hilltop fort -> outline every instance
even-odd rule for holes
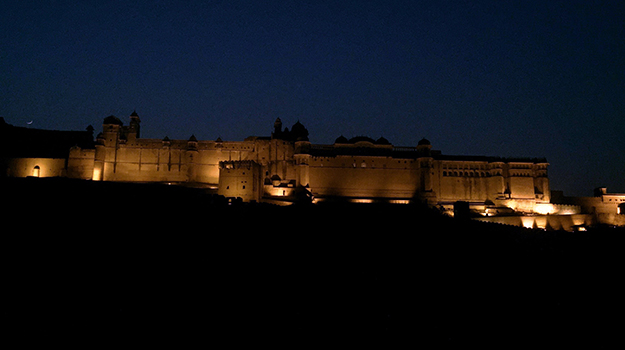
[[[91,125],[84,131],[54,131],[15,127],[0,119],[1,148],[0,159],[1,175],[11,177],[62,177],[98,181],[182,184],[210,189],[228,198],[238,198],[245,202],[263,202],[287,204],[303,200],[315,203],[336,200],[360,203],[400,203],[423,202],[451,213],[459,201],[470,211],[485,217],[500,217],[512,213],[532,216],[554,214],[579,215],[585,202],[576,202],[569,205],[552,204],[547,168],[549,164],[545,158],[506,158],[487,156],[448,155],[432,148],[431,142],[423,137],[415,146],[403,147],[395,146],[383,137],[376,140],[365,136],[338,137],[333,144],[314,144],[310,142],[308,130],[299,121],[290,128],[284,128],[281,119],[276,119],[270,136],[251,136],[242,141],[198,140],[193,134],[186,140],[141,138],[141,121],[137,113],[133,112],[127,125],[114,115],[104,118],[101,132],[94,139]],[[610,195],[610,206],[599,209],[615,215],[620,214],[625,195]],[[571,226],[588,224],[588,217],[582,217],[566,225]],[[549,224],[533,218],[531,226]]]

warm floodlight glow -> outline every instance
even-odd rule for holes
[[[545,215],[552,214],[556,212],[556,208],[552,204],[548,203],[537,203],[534,208],[534,212],[538,214]]]
[[[560,210],[559,214],[562,215],[569,215],[578,214],[579,212],[580,211],[573,209],[575,208],[565,208],[561,210]]]
[[[535,227],[542,229],[546,229],[547,225],[547,217],[545,216],[536,216],[535,218],[534,216],[535,223]]]
[[[101,181],[101,170],[98,168],[94,168],[93,173],[93,177],[91,178],[95,181]]]
[[[401,199],[398,199],[394,200],[389,200],[389,203],[394,204],[408,204],[411,202],[408,200]]]
[[[33,168],[32,176],[35,177],[39,177],[40,175],[40,168],[38,165]]]
[[[528,228],[533,228],[534,226],[534,218],[532,217],[523,217],[521,218],[523,227]]]
[[[572,216],[572,220],[574,225],[581,226],[585,224],[585,217],[581,215],[574,215],[576,216]]]

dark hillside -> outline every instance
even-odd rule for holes
[[[9,333],[34,341],[32,334],[75,342],[79,335],[110,342],[127,335],[157,341],[199,339],[206,345],[217,339],[277,344],[284,343],[297,347],[333,335],[352,341],[375,339],[403,339],[414,345],[479,343],[507,347],[516,344],[554,344],[587,342],[596,346],[612,340],[621,342],[619,325],[611,321],[624,310],[620,282],[624,231],[604,228],[583,233],[547,232],[447,218],[420,206],[326,204],[314,206],[229,205],[217,197],[198,190],[164,185],[138,185],[47,179],[1,179],[0,188],[2,192],[3,313]]]

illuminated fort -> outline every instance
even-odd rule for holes
[[[179,183],[212,189],[227,198],[239,198],[245,202],[292,203],[305,198],[314,202],[336,200],[365,203],[380,202],[400,203],[423,202],[450,211],[457,202],[467,203],[470,209],[485,216],[501,214],[512,211],[530,214],[554,214],[566,207],[551,204],[547,161],[543,158],[506,158],[483,156],[447,155],[432,148],[431,142],[423,138],[413,147],[396,147],[383,137],[376,140],[366,137],[338,137],[333,144],[311,144],[307,130],[299,121],[290,128],[284,128],[280,119],[276,119],[271,136],[251,136],[242,141],[198,140],[192,135],[186,140],[157,139],[141,138],[141,120],[134,111],[127,126],[118,117],[110,116],[104,119],[101,133],[93,139],[93,127],[84,132],[60,132],[13,127],[0,119],[0,128],[5,136],[3,148],[31,149],[27,152],[8,151],[2,156],[5,175],[15,177],[35,176],[42,177],[55,176],[100,181]],[[50,142],[53,134],[64,143],[54,152],[36,153],[36,149],[52,149],[44,144]]]

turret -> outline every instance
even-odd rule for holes
[[[187,142],[187,150],[192,151],[197,151],[198,147],[198,141],[195,135],[191,135]]]
[[[488,188],[488,198],[492,200],[503,199],[506,197],[506,185],[504,181],[503,170],[504,163],[500,160],[496,161],[489,162],[488,169],[489,167]]]
[[[420,176],[420,186],[419,190],[421,199],[432,205],[437,201],[437,196],[433,189],[433,184],[431,171],[433,167],[433,160],[431,156],[431,142],[423,137],[418,143],[417,148],[417,153],[420,160],[418,160]]]
[[[140,125],[141,121],[136,111],[132,111],[134,112],[130,115],[130,122],[129,133],[132,133],[136,134],[135,138],[140,138]]]
[[[274,127],[273,138],[278,138],[281,136],[282,132],[282,123],[280,118],[277,118],[275,122],[274,123]]]
[[[187,142],[186,160],[187,166],[187,181],[193,182],[197,182],[197,170],[195,162],[197,158],[198,150],[198,141],[195,135],[191,135]]]
[[[298,121],[292,126],[290,131],[288,127],[282,130],[282,121],[278,117],[274,124],[274,131],[272,134],[272,139],[278,139],[286,141],[309,141],[308,137],[309,133],[303,124]]]
[[[432,148],[430,141],[424,138],[422,138],[418,143],[417,147],[417,151],[420,157],[430,157],[431,155],[431,146]]]
[[[105,118],[103,122],[103,129],[102,133],[103,135],[104,145],[111,146],[115,146],[119,137],[121,130],[122,132],[123,125],[122,121],[118,118],[112,115]]]

